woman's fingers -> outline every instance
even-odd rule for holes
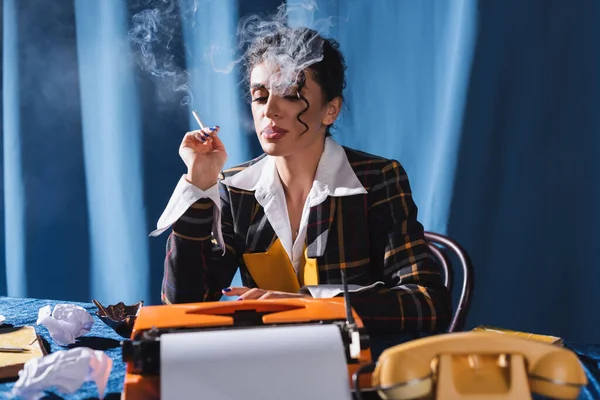
[[[208,144],[213,141],[213,137],[215,137],[219,130],[218,126],[208,128],[206,127],[201,130],[197,131],[196,137],[200,142]]]
[[[211,128],[203,128],[205,129],[191,131],[186,133],[182,141],[181,147],[191,147],[200,149],[205,148],[212,150],[213,146],[208,146],[213,143],[213,139],[219,131],[219,127],[213,127]],[[219,141],[219,145],[222,146],[222,142]],[[197,146],[199,145],[206,145],[204,146]]]
[[[238,300],[272,299],[289,298],[307,298],[312,296],[302,294],[274,291],[265,290],[257,288],[237,287],[230,287],[222,290],[222,293],[227,296],[239,296]]]
[[[230,287],[222,290],[223,291],[221,292],[227,296],[240,296],[244,294],[250,290],[249,288],[245,287]]]
[[[212,140],[211,133],[208,129],[209,128],[205,128],[202,130],[196,130],[191,132],[194,139],[200,144],[207,145],[207,146],[211,144]]]
[[[239,297],[238,300],[254,300],[258,299],[266,293],[268,293],[264,290],[256,288],[251,288],[253,289],[250,289]]]
[[[260,297],[264,295],[269,292],[262,289],[257,288],[237,287],[231,287],[222,290],[222,293],[228,296],[239,296],[238,300],[252,300],[262,298]]]
[[[289,293],[279,292],[268,291],[265,293],[259,298],[260,300],[267,299],[287,298],[296,297]]]
[[[211,135],[211,137],[213,141],[213,148],[216,150],[222,151],[222,152],[226,153],[224,144],[223,143],[219,137],[218,134],[219,130],[218,129],[220,127],[217,127],[217,130]]]

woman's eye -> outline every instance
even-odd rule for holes
[[[268,97],[264,96],[263,97],[259,97],[253,98],[252,102],[262,103],[266,103]]]

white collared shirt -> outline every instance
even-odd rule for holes
[[[225,185],[248,191],[254,191],[257,202],[263,207],[267,218],[297,271],[304,249],[310,208],[320,204],[329,196],[340,197],[367,193],[351,167],[344,149],[329,136],[325,142],[324,149],[318,165],[312,187],[307,197],[303,210],[297,239],[292,243],[292,231],[284,191],[275,164],[275,158],[268,155],[253,165],[222,181]],[[165,231],[179,219],[193,203],[202,198],[211,198],[215,204],[214,211],[213,234],[221,248],[225,249],[221,229],[221,207],[217,184],[204,192],[190,183],[182,176],[165,210],[158,221],[156,230],[150,236],[156,236]]]

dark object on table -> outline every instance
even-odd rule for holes
[[[101,303],[96,300],[91,300],[98,308],[96,315],[107,325],[112,328],[115,332],[124,337],[129,338],[133,328],[136,317],[143,306],[143,300],[133,305],[126,305],[122,302],[104,307]]]

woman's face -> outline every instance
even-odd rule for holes
[[[301,91],[301,95],[308,101],[309,105],[297,96],[296,87],[289,88],[284,95],[275,95],[270,93],[269,78],[278,71],[265,63],[260,63],[252,70],[250,80],[251,106],[256,132],[264,152],[273,156],[288,156],[311,146],[321,145],[327,125],[331,125],[337,117],[341,103],[339,98],[326,103],[321,87],[314,80],[311,71],[305,70],[305,84]],[[300,119],[302,123],[296,118],[301,112]]]

